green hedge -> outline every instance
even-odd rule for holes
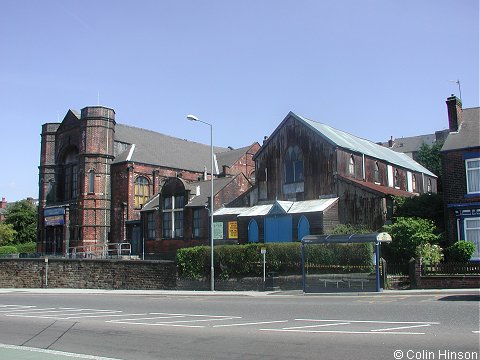
[[[16,244],[15,247],[17,248],[18,252],[18,253],[22,253],[31,254],[36,253],[36,242],[26,242],[28,243],[24,243]]]
[[[214,264],[216,277],[225,279],[252,276],[261,276],[263,272],[263,259],[260,251],[261,247],[266,247],[266,272],[274,272],[278,274],[301,274],[301,243],[296,242],[292,243],[282,243],[231,245],[214,246]],[[343,272],[352,272],[358,270],[358,267],[371,267],[373,249],[371,244],[330,244],[326,245],[306,245],[306,266],[310,269],[325,267]],[[209,246],[197,246],[199,247],[182,248],[177,251],[176,260],[180,278],[193,279],[207,278],[210,273],[210,254],[211,250]]]
[[[17,248],[16,246],[12,246],[8,245],[9,246],[0,246],[0,255],[17,254],[18,252]]]

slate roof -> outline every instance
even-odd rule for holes
[[[218,164],[221,168],[224,164],[225,165],[230,167],[231,166],[250,149],[253,145],[254,144],[238,149],[229,149],[229,151],[226,151],[219,153],[216,155]]]
[[[113,163],[128,161],[161,166],[182,170],[190,170],[199,172],[203,172],[205,167],[210,174],[211,161],[210,157],[211,151],[211,146],[174,137],[148,130],[120,124],[116,124],[115,131],[115,141],[131,145],[124,151],[117,155]],[[214,147],[214,153],[219,154],[230,150],[228,148],[218,147]],[[214,174],[218,174],[218,166],[214,165]]]
[[[462,109],[462,121],[458,130],[458,132],[450,132],[442,148],[442,151],[448,151],[480,147],[480,107]]]
[[[436,142],[436,134],[427,134],[425,135],[421,135],[409,137],[405,137],[393,139],[393,146],[389,148],[389,142],[383,142],[381,146],[387,147],[394,151],[406,153],[412,153],[419,150],[424,143],[430,146]]]
[[[195,194],[196,187],[199,186],[200,188],[200,195],[193,197],[188,203],[185,207],[203,207],[207,202],[211,194],[211,180],[202,181],[189,183],[191,189],[191,193]],[[222,189],[226,186],[232,181],[234,180],[234,177],[225,177],[221,178],[214,178],[213,185],[214,189],[214,196]]]
[[[401,152],[397,152],[365,139],[360,138],[343,131],[335,129],[329,126],[303,117],[292,112],[291,111],[287,117],[292,116],[309,127],[320,136],[333,145],[353,152],[359,153],[408,169],[426,174],[433,177],[437,177],[433,173],[412,159],[407,155]]]

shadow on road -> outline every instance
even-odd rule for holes
[[[468,294],[464,295],[453,295],[444,297],[437,299],[440,301],[480,301],[480,295]]]

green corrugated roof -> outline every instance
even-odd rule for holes
[[[327,125],[305,118],[290,111],[290,115],[294,117],[301,122],[308,126],[326,140],[335,146],[354,152],[359,153],[408,169],[426,174],[430,176],[436,177],[436,175],[403,153],[393,151],[387,148],[365,139],[360,138],[343,131],[335,129]]]

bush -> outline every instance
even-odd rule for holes
[[[15,254],[19,253],[18,252],[17,248],[15,246],[11,246],[11,245],[9,246],[0,246],[0,255]]]
[[[14,230],[13,225],[5,223],[0,223],[0,246],[10,245],[14,243],[17,232]]]
[[[19,253],[24,253],[29,254],[36,253],[36,242],[29,242],[25,243],[17,244],[15,245]]]
[[[468,262],[476,250],[476,246],[473,242],[469,241],[460,240],[453,244],[453,245],[446,249],[448,260],[452,262]]]
[[[444,256],[442,252],[442,248],[440,246],[427,243],[417,246],[416,253],[417,256],[422,258],[422,262],[426,265],[437,265],[443,260]]]
[[[301,245],[298,241],[291,243],[281,243],[232,245],[214,246],[214,263],[216,277],[224,279],[252,276],[261,276],[263,271],[262,263],[263,259],[260,251],[261,247],[266,247],[266,271],[281,274],[301,274]],[[309,266],[322,265],[341,265],[342,271],[353,271],[353,266],[370,266],[372,258],[372,244],[328,244],[326,245],[308,245],[306,252],[306,260]],[[183,248],[178,250],[176,258],[179,276],[182,278],[195,279],[209,278],[210,270],[210,247],[205,246]]]
[[[338,235],[357,234],[361,234],[373,232],[365,226],[363,225],[340,224],[339,224],[332,230],[332,234]]]
[[[416,250],[418,246],[428,243],[433,244],[437,243],[440,237],[440,236],[436,234],[436,228],[433,221],[419,218],[412,218],[400,217],[395,219],[395,222],[391,225],[385,226],[384,230],[392,235],[392,242],[385,247],[390,259],[400,263],[407,263],[411,258],[416,256]]]

